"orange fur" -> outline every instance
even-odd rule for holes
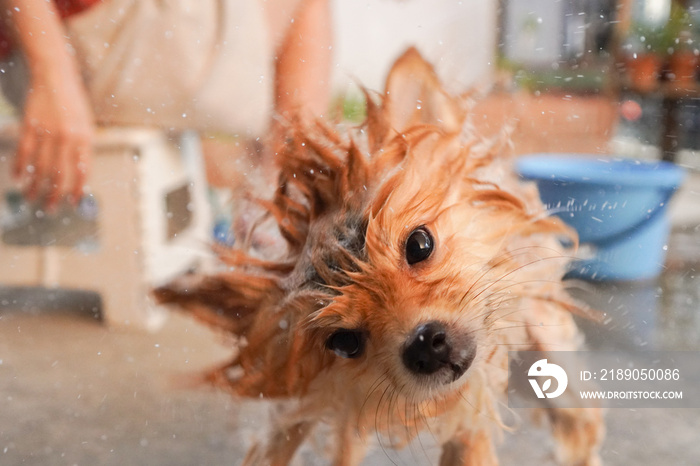
[[[280,184],[273,199],[265,203],[288,246],[282,259],[265,261],[236,250],[220,254],[230,271],[214,276],[187,279],[156,291],[159,299],[191,308],[198,317],[241,338],[238,358],[211,376],[241,396],[273,398],[287,402],[267,443],[254,445],[245,464],[286,464],[312,427],[320,421],[329,423],[337,433],[336,464],[355,464],[363,458],[365,438],[375,434],[398,447],[428,427],[444,445],[441,465],[496,464],[492,437],[500,428],[497,404],[506,387],[508,349],[577,349],[581,339],[569,312],[575,308],[560,282],[567,260],[558,237],[576,237],[564,224],[546,215],[536,196],[502,168],[502,141],[482,141],[465,130],[465,103],[444,93],[432,69],[412,48],[393,65],[384,96],[368,96],[368,121],[358,128],[334,129],[322,123],[291,123],[285,149],[280,155]],[[405,368],[401,358],[411,332],[426,321],[439,321],[447,330],[451,342],[474,341],[477,353],[467,372],[453,380],[417,376]],[[563,464],[596,464],[603,428],[599,410],[550,409],[550,416],[559,445],[556,453]],[[355,359],[340,358],[326,347],[326,342],[336,329],[361,329],[367,337],[363,353]],[[430,230],[434,243],[432,256],[410,266],[404,256],[407,237],[419,225]]]

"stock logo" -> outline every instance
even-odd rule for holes
[[[535,362],[528,370],[528,379],[535,393],[538,398],[555,398],[561,395],[566,389],[568,382],[568,378],[566,373],[559,365],[547,362],[547,359],[542,359]],[[553,378],[557,381],[556,389],[551,392],[547,391],[551,388]],[[546,377],[541,387],[538,379]]]

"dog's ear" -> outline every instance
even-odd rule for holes
[[[463,103],[445,92],[434,69],[420,54],[415,48],[411,47],[395,62],[388,75],[385,86],[385,98],[384,111],[389,123],[389,129],[401,133],[414,126],[422,124],[434,125],[449,133],[461,131],[466,114]]]
[[[279,288],[275,279],[263,275],[247,274],[243,272],[233,271],[215,275],[205,276],[194,274],[186,274],[152,291],[153,296],[159,304],[172,304],[188,310],[192,314],[201,321],[214,327],[238,335],[245,335],[253,322],[255,313],[259,311],[263,301],[279,292]]]

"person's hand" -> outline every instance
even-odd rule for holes
[[[51,69],[45,74],[39,72],[33,75],[27,95],[22,125],[17,150],[15,169],[15,175],[24,185],[26,195],[31,199],[44,199],[46,209],[54,209],[66,194],[73,203],[77,203],[82,195],[86,177],[90,167],[94,129],[94,117],[81,79],[76,70],[61,74]]]

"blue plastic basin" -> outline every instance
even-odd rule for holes
[[[571,275],[590,280],[636,280],[656,277],[662,271],[669,229],[667,207],[669,200],[684,180],[684,171],[670,162],[641,162],[636,160],[567,154],[538,154],[520,158],[516,165],[521,178],[537,182],[542,201],[550,212],[558,216],[575,228],[582,243],[590,243],[597,251],[594,258],[572,264]]]

